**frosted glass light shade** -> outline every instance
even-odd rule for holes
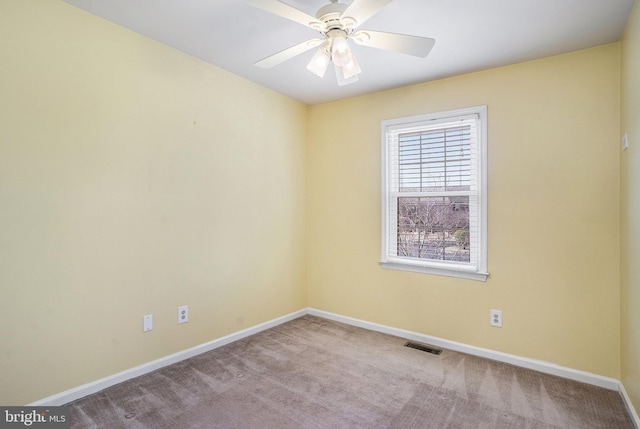
[[[344,76],[345,79],[347,80],[361,73],[362,71],[355,57],[355,56],[352,55],[352,60],[346,65],[342,67],[342,72]]]
[[[336,77],[338,86],[344,86],[353,83],[357,82],[359,79],[357,75],[355,75],[349,78],[348,79],[344,77],[344,73],[341,67],[338,67],[338,66],[334,64]]]
[[[325,75],[330,59],[329,54],[322,49],[319,49],[317,53],[313,56],[311,60],[308,64],[307,69],[317,76],[321,78]]]
[[[352,58],[352,54],[350,49],[346,38],[342,37],[335,37],[332,43],[331,58],[335,65],[341,67],[345,66],[351,62]]]

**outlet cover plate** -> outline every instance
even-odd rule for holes
[[[491,317],[490,321],[490,325],[494,327],[502,327],[502,311],[498,310],[491,310],[490,313]]]
[[[187,323],[188,321],[188,305],[184,305],[186,306],[179,306],[178,309],[178,324]]]
[[[153,325],[153,321],[152,317],[154,317],[150,314],[151,315],[145,315],[143,318],[143,332],[147,332],[152,330]]]

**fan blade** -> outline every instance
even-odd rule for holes
[[[325,28],[325,24],[321,21],[289,5],[277,0],[243,0],[247,3],[271,13],[320,31]]]
[[[365,30],[367,31],[358,31],[349,37],[355,42],[360,45],[382,49],[399,52],[419,57],[426,57],[433,47],[435,43],[434,39],[425,37],[373,31]]]
[[[356,25],[353,27],[359,26],[374,15],[393,0],[354,0],[352,4],[346,9],[342,16],[345,17],[352,18],[356,21]]]
[[[255,65],[267,69],[271,68],[279,64],[322,44],[326,39],[312,39],[289,48],[256,62]]]

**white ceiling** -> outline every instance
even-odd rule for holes
[[[315,49],[268,70],[256,67],[253,63],[276,52],[318,36],[316,31],[249,5],[242,0],[64,0],[69,3],[139,33],[309,105],[332,101],[402,86],[578,50],[620,40],[635,0],[395,0],[359,28],[435,38],[437,43],[426,59],[350,44],[363,71],[358,82],[342,87],[337,86],[333,70],[329,70],[322,80],[305,69]],[[329,0],[284,0],[288,4],[313,16]]]

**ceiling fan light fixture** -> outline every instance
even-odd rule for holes
[[[357,75],[352,76],[348,78],[345,78],[342,68],[334,64],[335,68],[335,72],[338,86],[344,86],[353,83],[357,82],[359,79]]]
[[[332,41],[331,56],[332,61],[338,66],[341,67],[345,66],[351,62],[353,57],[352,53],[350,49],[346,38],[341,36],[337,36],[339,37],[334,37]]]
[[[323,49],[319,49],[308,64],[307,69],[317,76],[321,78],[325,75],[327,69],[330,61],[330,57],[328,53]]]
[[[342,67],[341,66],[341,70],[345,79],[347,80],[361,73],[362,71],[355,57],[356,56],[352,56],[352,59],[350,63]]]

